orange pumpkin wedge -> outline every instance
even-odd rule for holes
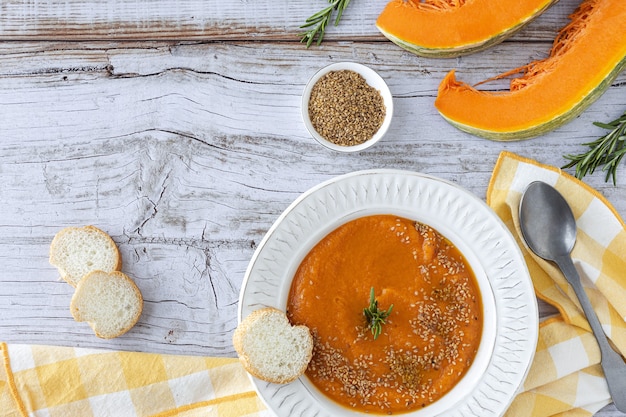
[[[377,19],[376,26],[387,38],[401,47],[421,56],[432,57],[452,57],[469,54],[485,49],[502,41],[513,34],[559,0],[391,0],[384,9]]]
[[[443,117],[457,128],[475,135],[495,140],[518,140],[540,135],[556,128],[578,115],[605,92],[615,78],[626,66],[626,0],[585,0],[570,17],[571,22],[560,31],[554,43],[549,57],[497,76],[487,81],[517,74],[522,75],[511,79],[509,90],[491,92],[483,91],[456,80],[454,71],[449,72],[440,84],[435,106]]]

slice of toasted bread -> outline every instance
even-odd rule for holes
[[[267,307],[253,312],[240,323],[233,335],[233,344],[245,369],[254,376],[265,381],[276,383],[287,383],[296,379],[304,373],[312,357],[313,339],[309,330],[306,326],[291,326],[284,312],[274,308]]]
[[[93,226],[85,226],[83,227],[66,227],[56,234],[51,244],[49,262],[58,269],[63,279],[76,288],[80,280],[91,271],[98,270],[109,272],[121,269],[121,257],[116,244],[107,233]]]
[[[117,271],[110,272],[94,271],[85,276],[78,284],[70,304],[71,313],[76,321],[87,321],[98,337],[106,339],[117,337],[126,332],[135,325],[141,314],[143,307],[143,299],[141,293],[134,282],[124,273]]]

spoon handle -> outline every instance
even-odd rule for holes
[[[594,310],[584,289],[579,275],[574,265],[570,256],[564,256],[555,260],[568,282],[574,290],[599,346],[601,354],[601,363],[611,396],[617,409],[626,413],[626,364],[620,354],[615,351],[610,345],[599,320]]]

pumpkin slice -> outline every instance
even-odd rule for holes
[[[517,74],[522,76],[511,79],[509,90],[492,92],[482,91],[456,80],[454,71],[449,72],[440,85],[435,106],[446,120],[460,129],[475,135],[497,140],[516,140],[536,136],[554,129],[577,116],[603,93],[626,66],[626,0],[585,0],[571,16],[571,22],[561,30],[555,40],[549,57],[497,76],[487,81]]]
[[[377,28],[390,40],[400,46],[418,55],[430,57],[454,57],[480,51],[498,43],[510,36],[544,11],[558,0],[391,0],[379,16],[376,23]]]

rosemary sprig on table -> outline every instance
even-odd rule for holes
[[[576,167],[575,176],[581,180],[585,175],[593,173],[598,166],[603,166],[602,170],[606,172],[605,183],[611,178],[616,186],[616,172],[619,165],[626,152],[626,111],[622,116],[612,122],[608,123],[595,122],[594,125],[611,131],[595,141],[583,144],[591,149],[578,155],[564,155],[564,157],[571,161],[561,168]]]
[[[327,7],[310,16],[300,28],[309,28],[308,30],[300,34],[301,42],[306,42],[307,49],[314,41],[317,36],[317,45],[320,45],[323,39],[327,25],[330,21],[333,11],[337,11],[338,13],[334,23],[336,27],[338,25],[344,11],[350,2],[350,0],[328,0],[329,4]]]
[[[382,325],[386,323],[385,321],[391,313],[393,307],[392,303],[387,310],[379,310],[378,306],[378,302],[375,298],[374,288],[372,286],[370,293],[370,298],[369,307],[363,310],[365,316],[368,324],[367,328],[370,329],[374,337],[375,341],[382,332]]]

